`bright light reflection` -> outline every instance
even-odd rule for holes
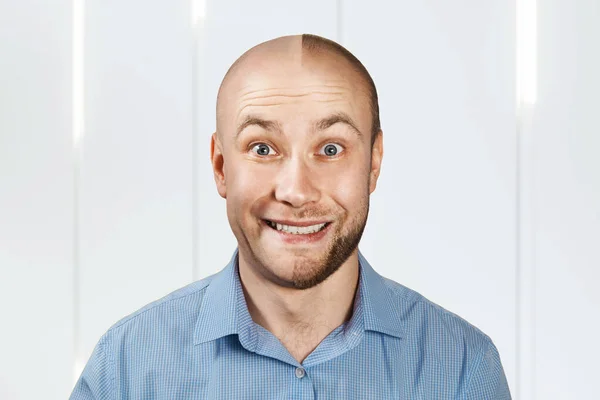
[[[72,117],[73,143],[75,148],[78,148],[81,139],[84,131],[84,0],[73,0],[72,43]]]
[[[191,0],[191,11],[192,25],[195,25],[199,22],[205,18],[206,12],[206,0]]]
[[[534,105],[537,99],[537,5],[536,0],[517,0],[517,29],[516,36],[517,58],[517,95],[519,104],[523,106],[529,106]]]

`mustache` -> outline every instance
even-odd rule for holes
[[[323,219],[330,219],[338,214],[329,210],[315,209],[307,209],[298,212],[294,212],[290,214],[286,212],[280,213],[273,213],[279,218],[287,220],[296,220]]]

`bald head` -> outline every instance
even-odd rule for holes
[[[336,73],[347,75],[344,77],[349,81],[358,82],[359,92],[365,94],[368,98],[371,114],[371,144],[373,144],[377,133],[380,129],[378,98],[374,82],[363,64],[349,51],[334,41],[316,35],[305,34],[301,35],[280,37],[260,44],[247,51],[234,62],[227,72],[220,86],[217,99],[217,134],[221,137],[222,118],[226,118],[224,104],[231,100],[231,92],[239,92],[240,86],[244,87],[244,78],[250,75],[269,74],[270,70],[282,74],[282,68],[289,70],[289,79],[293,81],[295,67],[300,66],[311,68],[311,65],[320,64],[334,66]]]

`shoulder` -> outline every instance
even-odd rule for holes
[[[397,306],[401,308],[403,312],[403,316],[407,318],[412,322],[420,321],[422,323],[432,324],[434,329],[450,335],[456,338],[463,337],[476,341],[487,341],[491,339],[480,329],[460,316],[433,302],[418,292],[388,278],[382,277],[386,287],[388,287],[396,301]]]
[[[206,289],[217,274],[214,274],[201,280],[193,282],[170,293],[165,296],[146,305],[119,320],[108,329],[104,336],[121,336],[126,333],[130,336],[134,333],[152,328],[153,332],[163,332],[167,330],[180,329],[191,329],[198,317],[198,313],[203,300]]]
[[[425,359],[443,368],[464,368],[468,369],[478,363],[479,361],[490,348],[495,348],[491,338],[480,329],[460,316],[435,303],[419,293],[383,276],[385,285],[390,290],[395,307],[398,311],[397,316],[401,319],[404,332],[404,340],[408,348],[408,352],[413,355],[415,359]]]
[[[454,383],[457,392],[464,392],[470,386],[469,382],[484,382],[491,381],[500,383],[504,376],[498,352],[491,338],[480,329],[460,316],[431,301],[419,293],[383,276],[385,286],[391,291],[397,318],[400,318],[403,334],[402,340],[403,346],[402,359],[406,364],[406,369],[414,372],[415,376],[421,376],[421,380],[426,386],[433,387],[441,382]]]

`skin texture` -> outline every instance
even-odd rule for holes
[[[239,245],[239,272],[250,314],[255,322],[275,334],[297,361],[302,362],[331,331],[350,318],[358,282],[358,244],[367,220],[370,194],[375,190],[383,155],[383,143],[381,130],[371,147],[371,118],[368,93],[363,80],[343,58],[330,52],[309,53],[301,47],[301,35],[275,39],[255,47],[243,55],[229,72],[221,86],[217,104],[217,131],[211,136],[211,160],[218,193],[226,199],[228,220]],[[275,220],[330,222],[325,237],[314,243],[286,243],[275,230],[265,224],[264,219]],[[349,122],[335,122],[342,115]],[[244,122],[249,123],[239,131]],[[325,154],[326,150],[337,154]]]

